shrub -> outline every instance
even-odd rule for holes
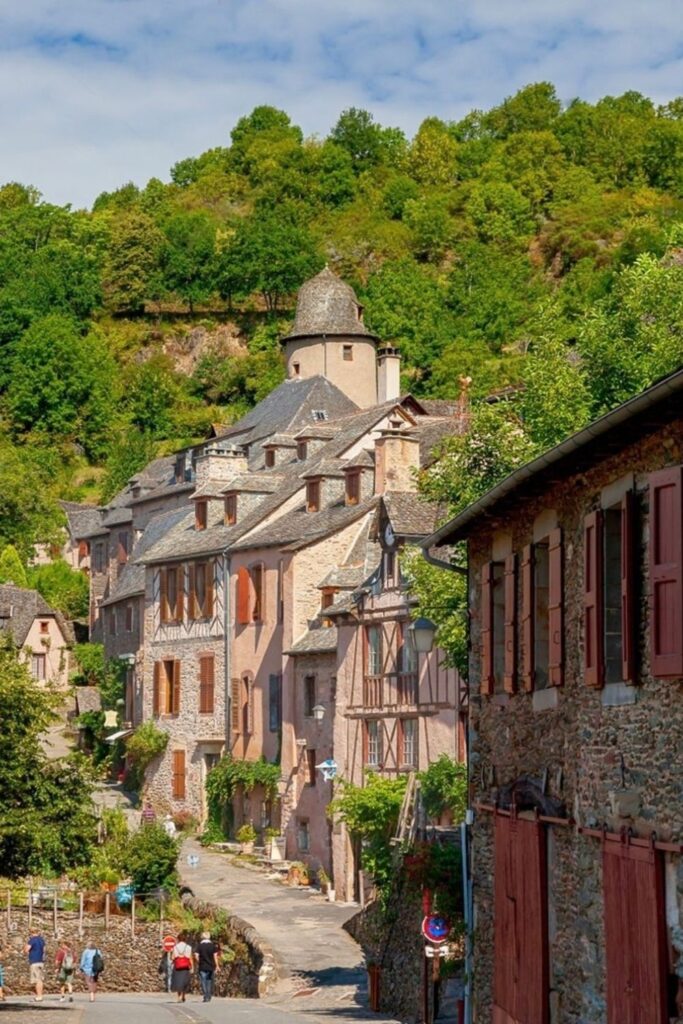
[[[444,753],[424,771],[418,774],[423,805],[430,818],[437,819],[447,810],[451,812],[455,821],[459,822],[464,819],[467,802],[467,767],[465,763],[455,761]]]
[[[133,767],[129,773],[129,781],[132,787],[138,789],[142,784],[146,770],[153,760],[164,752],[168,743],[168,734],[158,729],[152,721],[147,721],[138,726],[126,742],[126,750]]]
[[[256,841],[257,833],[252,823],[245,823],[238,829],[236,836],[238,842],[245,845]]]
[[[167,834],[161,825],[150,824],[142,827],[132,835],[125,855],[125,867],[137,892],[141,894],[151,894],[160,888],[173,889],[177,886],[177,876],[176,865],[178,853],[178,843]]]

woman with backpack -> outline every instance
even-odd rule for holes
[[[97,983],[99,976],[104,969],[104,963],[102,955],[100,951],[92,941],[88,941],[86,947],[83,951],[80,962],[80,970],[84,974],[89,993],[89,1001],[94,1002],[97,989]]]
[[[177,1002],[186,1002],[186,994],[190,991],[193,952],[192,948],[185,940],[185,934],[181,933],[171,953],[173,968],[171,990],[177,994]]]
[[[75,969],[75,959],[73,950],[67,941],[62,940],[56,952],[55,959],[55,965],[57,969],[57,976],[60,986],[60,1002],[65,1001],[67,991],[69,1002],[73,1002],[73,980]]]

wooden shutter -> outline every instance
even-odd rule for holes
[[[169,663],[172,667],[170,676],[167,683],[170,691],[168,703],[168,712],[173,715],[179,714],[180,708],[181,663],[180,661],[176,660]]]
[[[651,675],[656,678],[682,678],[683,674],[683,485],[682,477],[683,467],[678,466],[651,474],[649,494],[650,502],[650,545],[649,554],[650,576],[650,655]]]
[[[534,571],[533,545],[528,545],[523,548],[521,565],[522,577],[522,679],[524,689],[529,692],[533,690],[534,684]]]
[[[603,541],[604,518],[602,510],[596,510],[585,517],[584,524],[584,673],[585,683],[590,686],[602,686],[604,682],[604,638]]]
[[[493,563],[489,561],[482,566],[481,579],[481,693],[488,695],[493,694],[495,683],[493,665]]]
[[[159,571],[160,601],[160,618],[162,623],[168,622],[171,616],[168,600],[167,570],[162,567]]]
[[[184,800],[186,795],[185,762],[185,750],[173,750],[172,767],[172,794],[174,799],[179,800]]]
[[[517,610],[516,595],[517,562],[515,554],[510,554],[505,558],[504,575],[504,690],[509,693],[515,693],[517,680],[516,617]]]
[[[210,619],[214,616],[214,577],[216,564],[213,560],[206,563],[205,572],[205,590],[204,617]]]
[[[188,620],[193,621],[199,617],[197,604],[196,583],[196,567],[194,563],[190,563],[188,567]]]
[[[627,491],[621,501],[621,624],[622,646],[622,679],[626,682],[634,683],[636,679],[637,647],[636,602],[636,573],[637,559],[635,521],[635,496],[633,491]]]
[[[648,847],[636,847],[620,841],[607,840],[603,845],[603,882],[608,1024],[666,1024],[668,1017],[666,1002],[667,949],[663,871],[661,854]]]
[[[160,683],[161,677],[161,662],[155,661],[153,667],[153,715],[157,717],[160,713],[160,691],[161,687]]]
[[[254,731],[254,681],[245,676],[244,683],[246,692],[245,696],[246,712],[246,717],[245,730],[247,734],[252,735]]]
[[[200,676],[199,711],[202,713],[209,714],[214,712],[214,655],[206,655],[199,658]]]
[[[250,573],[246,567],[239,567],[237,575],[237,622],[241,625],[246,625],[251,621],[250,612],[250,603],[251,588]]]
[[[177,575],[176,604],[174,612],[174,620],[180,623],[183,621],[184,597],[185,575],[184,566],[179,565],[176,571]]]
[[[239,678],[231,678],[231,706],[230,710],[231,724],[232,731],[236,734],[240,733],[241,729],[241,684]]]
[[[549,535],[549,685],[554,686],[562,685],[563,681],[564,647],[564,599],[562,530],[558,528],[551,531]]]

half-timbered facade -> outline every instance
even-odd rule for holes
[[[471,637],[470,696],[471,789],[475,814],[472,863],[475,920],[473,990],[476,1019],[501,1024],[623,1024],[667,1024],[683,1013],[683,804],[681,800],[683,732],[683,370],[663,380],[511,476],[424,542],[426,546],[468,541]]]

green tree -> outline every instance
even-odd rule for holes
[[[145,300],[156,296],[160,258],[165,238],[150,216],[134,208],[116,219],[112,225],[111,236],[104,272],[104,288],[108,307],[116,312],[138,313],[143,311]]]
[[[26,571],[16,548],[12,543],[5,546],[0,555],[0,583],[5,584],[11,584],[18,587],[25,588],[29,587]]]
[[[455,181],[457,174],[458,144],[446,124],[437,117],[429,117],[422,122],[411,144],[408,159],[408,167],[414,179],[424,185],[431,186],[444,186]]]
[[[250,114],[241,118],[231,132],[230,163],[240,171],[249,171],[249,153],[254,144],[266,138],[271,143],[286,141],[302,144],[303,138],[301,129],[291,124],[289,116],[283,111],[268,105],[256,106]]]
[[[208,300],[215,288],[213,272],[216,228],[208,215],[201,211],[174,214],[164,225],[166,241],[161,254],[161,264],[164,284],[169,291],[177,294],[180,298],[188,303],[190,314],[194,312],[195,304]]]
[[[69,619],[87,619],[89,606],[89,581],[83,572],[72,569],[62,558],[48,563],[39,565],[29,569],[28,578],[30,586],[39,591],[50,606],[59,610]]]
[[[130,876],[136,891],[142,895],[155,895],[159,889],[173,890],[177,884],[177,873],[176,866],[179,847],[179,842],[167,835],[162,825],[150,824],[141,827],[131,835],[127,843],[124,860],[125,869]]]
[[[25,562],[35,554],[35,544],[61,544],[64,516],[57,502],[55,479],[58,469],[58,460],[55,452],[29,445],[15,446],[7,436],[0,433],[0,545],[13,544]]]
[[[384,161],[395,166],[401,163],[407,147],[405,137],[399,129],[386,129],[375,122],[372,113],[362,109],[352,107],[343,111],[329,136],[330,140],[349,153],[356,173],[361,173]]]

